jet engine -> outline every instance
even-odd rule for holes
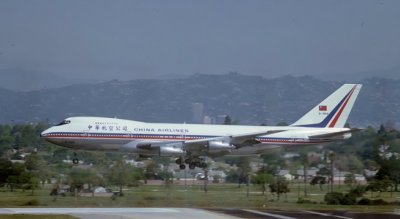
[[[185,155],[186,153],[183,149],[183,144],[181,143],[177,143],[173,144],[167,144],[159,147],[159,155],[162,156],[168,156],[179,157]]]
[[[229,143],[230,142],[216,141],[209,141],[207,145],[208,151],[211,153],[226,151],[230,151],[231,149],[235,149],[235,146]]]
[[[139,142],[131,141],[133,142],[130,142],[126,144],[121,146],[120,149],[122,151],[127,152],[134,153],[138,152],[138,146]]]

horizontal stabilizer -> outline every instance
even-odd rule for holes
[[[309,139],[312,140],[318,140],[335,139],[343,139],[346,134],[350,134],[354,132],[357,132],[362,130],[364,129],[360,129],[354,128],[355,129],[351,129],[338,132],[328,133],[316,135],[309,136]]]

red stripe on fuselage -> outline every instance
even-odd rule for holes
[[[77,139],[116,139],[133,140],[131,141],[138,140],[151,140],[162,141],[160,140],[169,141],[184,141],[188,140],[201,139],[201,137],[187,137],[185,138],[172,136],[168,137],[158,137],[150,136],[152,137],[142,136],[116,136],[104,134],[98,135],[82,135],[76,134],[78,135],[55,134],[51,134],[47,136],[47,138],[60,139],[66,138]],[[318,141],[300,140],[296,140],[291,138],[285,139],[275,139],[271,138],[273,139],[258,139],[261,143],[282,144],[296,145],[313,144],[321,144],[331,142],[329,141]]]

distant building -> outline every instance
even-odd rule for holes
[[[335,171],[334,174],[334,184],[344,184],[345,180],[347,175],[351,174],[350,172],[344,171]],[[360,174],[354,174],[354,179],[355,177],[356,184],[366,184],[367,182],[365,176],[364,176]]]
[[[9,160],[13,163],[17,163],[24,164],[25,162],[25,160]]]
[[[193,122],[198,123],[203,123],[204,113],[204,104],[202,103],[193,103],[192,106],[192,118]]]
[[[212,117],[208,116],[204,116],[203,121],[204,124],[215,124],[215,119]]]
[[[289,170],[279,170],[278,175],[285,178],[286,180],[290,180],[289,181],[294,179],[294,176],[291,174],[290,174]]]
[[[364,169],[363,174],[364,172],[364,174],[367,178],[371,178],[375,177],[375,176],[378,171],[379,170],[372,170]]]
[[[308,179],[311,179],[316,176],[318,171],[319,171],[319,169],[314,167],[312,167],[306,170],[306,174]],[[297,171],[296,169],[296,174],[298,177],[298,179],[304,180],[304,170],[302,169],[298,169]]]
[[[324,157],[324,154],[321,153],[309,152],[307,155],[308,162],[313,163],[321,163],[319,162],[323,161]]]
[[[223,124],[227,115],[218,115],[216,119],[216,124]]]
[[[292,152],[288,152],[284,154],[283,157],[285,159],[290,159],[295,157],[299,157],[300,155],[297,153]]]

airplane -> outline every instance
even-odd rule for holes
[[[150,123],[113,118],[97,117],[71,117],[64,120],[60,123],[42,132],[40,136],[47,141],[63,147],[80,150],[107,151],[116,151],[136,154],[147,157],[160,156],[175,157],[180,169],[185,169],[187,164],[191,170],[197,167],[205,168],[207,165],[204,158],[228,155],[246,156],[267,153],[273,149],[280,147],[287,147],[311,145],[319,145],[350,138],[352,133],[360,129],[344,128],[345,124],[362,86],[361,84],[344,84],[294,123],[288,126],[259,126],[237,125],[227,125],[160,123]],[[79,163],[78,159],[74,158],[73,163]]]

